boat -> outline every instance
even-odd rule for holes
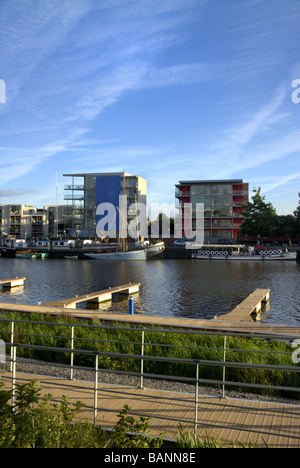
[[[109,252],[105,253],[104,252],[94,253],[85,253],[85,257],[98,260],[146,260],[147,258],[147,250],[145,249],[141,249],[139,250],[134,250]]]
[[[36,258],[37,254],[37,251],[29,250],[25,250],[27,251],[22,251],[16,252],[15,257],[18,258],[23,258],[29,259]]]
[[[43,253],[32,250],[28,250],[26,251],[22,251],[16,252],[15,256],[16,258],[37,259],[43,259],[48,257],[48,255],[47,253]]]
[[[48,253],[40,252],[41,253],[37,253],[37,257],[35,258],[39,258],[43,259],[48,258]]]
[[[78,259],[78,255],[65,255],[64,258],[66,259],[77,260]]]
[[[139,240],[141,241],[137,241],[134,243],[134,247],[143,248],[145,248],[147,253],[147,258],[163,258],[163,256],[165,249],[165,245],[163,241],[157,241],[151,244],[149,240]]]
[[[147,246],[146,247],[147,256],[148,260],[150,257],[151,259],[158,258],[163,258],[165,249],[165,245],[164,242],[158,242],[155,244],[151,244]]]
[[[247,247],[244,245],[234,245],[205,244],[196,249],[192,249],[192,253],[191,257],[195,259],[206,260],[211,260],[244,261],[296,261],[297,253],[288,252],[287,249],[268,249],[264,248],[258,251],[253,247]]]

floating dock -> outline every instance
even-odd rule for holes
[[[140,283],[129,283],[124,285],[115,287],[111,287],[107,289],[92,293],[61,300],[40,304],[40,305],[44,306],[72,309],[76,309],[76,305],[83,302],[94,303],[99,303],[111,300],[112,299],[112,295],[117,293],[120,294],[130,295],[139,292]]]
[[[23,286],[26,279],[26,277],[22,277],[22,278],[15,277],[15,278],[0,280],[0,286],[1,284],[4,289],[10,289],[14,287]]]
[[[246,322],[253,321],[252,316],[259,314],[262,308],[262,303],[268,303],[270,299],[270,289],[257,289],[252,293],[242,302],[231,311],[230,313],[219,316],[218,319],[223,321],[242,322]]]

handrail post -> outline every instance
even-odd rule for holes
[[[196,368],[196,379],[195,398],[195,423],[194,430],[195,436],[197,436],[197,432],[198,416],[198,404],[199,388],[199,384],[198,379],[199,381],[199,363],[197,363]]]
[[[11,326],[11,336],[10,341],[13,345],[14,341],[14,322],[12,319]],[[14,349],[12,345],[11,350],[11,357],[10,368],[10,372],[14,371],[13,370],[13,349]]]
[[[226,369],[225,365],[226,359],[226,353],[227,337],[228,336],[224,335],[224,343],[223,360],[224,364],[223,369],[223,378],[222,393],[222,397],[225,398],[225,383]]]
[[[74,368],[73,370],[74,360],[74,354],[75,353],[71,352],[71,360],[70,364],[71,368],[70,373],[70,380],[74,380],[73,378],[73,374]],[[74,331],[75,327],[73,325],[71,328],[71,349],[74,350]]]
[[[12,403],[12,407],[14,411],[15,402],[16,384],[16,362],[17,356],[16,352],[17,348],[15,345],[12,345],[11,352],[12,350],[12,363],[11,361],[12,367],[12,399],[11,397]]]
[[[141,373],[140,384],[140,388],[143,389],[144,387],[144,376],[143,378],[144,370],[144,361],[145,360],[141,359]],[[142,333],[142,337],[141,352],[141,356],[144,356],[144,337],[145,333],[143,329]]]
[[[95,365],[95,370],[94,389],[94,424],[96,427],[97,423],[97,417],[98,399],[98,378],[99,360],[99,356],[100,355],[96,354]]]

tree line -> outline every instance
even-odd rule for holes
[[[273,237],[281,236],[286,236],[290,241],[292,237],[300,237],[300,199],[297,207],[293,214],[287,215],[278,215],[273,205],[267,202],[265,196],[261,196],[261,187],[253,190],[254,194],[250,202],[247,202],[244,207],[244,213],[245,219],[240,230],[244,234],[254,235],[260,238],[275,236]]]

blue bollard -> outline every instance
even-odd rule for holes
[[[134,300],[133,298],[129,298],[129,315],[134,315]]]

